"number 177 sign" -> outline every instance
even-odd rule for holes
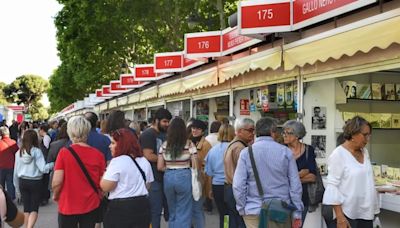
[[[292,9],[290,0],[259,0],[257,1],[240,1],[240,4],[238,8],[238,26],[240,29],[240,34],[272,33],[274,32],[291,31],[291,9]]]

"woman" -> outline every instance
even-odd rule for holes
[[[219,215],[219,227],[222,228],[224,227],[224,217],[227,211],[224,201],[224,185],[225,181],[224,168],[224,154],[229,144],[235,136],[235,131],[232,125],[227,124],[223,124],[218,131],[218,136],[217,140],[220,142],[213,146],[206,157],[206,161],[205,170],[206,174],[212,178],[212,194],[217,206],[218,211]]]
[[[67,131],[67,123],[63,123],[57,135],[56,141],[55,141],[50,144],[49,153],[47,159],[50,162],[55,162],[58,154],[61,148],[66,147],[69,141],[69,137]]]
[[[74,228],[79,226],[81,228],[93,228],[99,215],[97,209],[100,204],[99,183],[105,169],[105,159],[102,153],[96,149],[90,146],[86,143],[89,132],[91,129],[91,124],[82,116],[75,116],[70,119],[67,124],[67,133],[73,144],[68,148],[62,148],[59,153],[56,160],[55,169],[52,182],[53,195],[53,199],[58,202],[58,222],[60,228]],[[90,179],[93,181],[97,191],[93,188],[78,162],[78,158],[82,162],[84,170],[86,169]]]
[[[113,158],[108,166],[106,171],[100,183],[101,188],[105,192],[110,192],[108,206],[104,220],[104,227],[137,228],[149,228],[151,218],[150,209],[150,204],[148,198],[148,188],[154,180],[153,174],[150,163],[144,158],[137,139],[129,129],[119,129],[111,134],[112,138],[110,148]]]
[[[163,171],[165,170],[164,179],[164,190],[167,200],[169,215],[168,228],[189,228],[191,224],[192,212],[191,210],[193,201],[191,179],[191,169],[190,171],[191,162],[194,167],[197,167],[196,147],[186,138],[186,127],[184,121],[180,118],[177,117],[172,120],[168,128],[167,135],[167,141],[161,146],[157,164],[158,170]]]
[[[55,163],[50,163],[46,164],[42,151],[39,149],[38,134],[33,130],[26,130],[23,135],[21,149],[15,154],[14,177],[14,182],[17,198],[21,195],[24,209],[25,222],[24,220],[25,227],[34,227],[38,217],[38,211],[42,193],[42,178],[44,174],[49,172],[53,167]]]
[[[112,132],[122,128],[126,128],[129,126],[126,126],[125,121],[125,113],[119,110],[116,110],[111,112],[107,120],[106,130],[107,134],[111,134]]]
[[[302,185],[302,201],[304,205],[304,208],[302,216],[303,225],[310,206],[315,207],[319,205],[310,205],[309,200],[309,195],[308,191],[307,184],[316,181],[316,171],[317,167],[316,163],[315,158],[314,148],[301,142],[306,133],[304,125],[300,122],[294,120],[290,120],[284,123],[283,128],[282,134],[284,139],[284,143],[287,145],[292,152],[297,164],[299,175]],[[312,209],[312,211],[316,209]]]
[[[201,228],[205,227],[205,217],[203,209],[203,203],[204,203],[207,211],[212,211],[212,202],[208,195],[211,190],[211,179],[205,175],[204,170],[205,162],[204,160],[208,152],[211,148],[211,144],[206,140],[204,135],[207,128],[206,123],[202,121],[197,119],[193,119],[191,125],[191,140],[196,147],[197,148],[198,160],[199,167],[201,168],[201,172],[203,191],[203,195],[199,201],[193,201],[193,221],[195,228]]]
[[[377,194],[375,190],[373,173],[368,152],[365,147],[370,140],[371,132],[371,124],[361,117],[357,116],[346,122],[343,131],[343,135],[345,142],[336,148],[329,157],[328,162],[328,174],[325,192],[323,199],[323,204],[332,205],[336,216],[336,227],[341,228],[345,228],[349,227],[356,228],[373,228],[373,223],[374,215],[380,212],[377,201]]]

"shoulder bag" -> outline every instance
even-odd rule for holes
[[[308,210],[311,212],[314,211],[315,210],[315,206],[319,206],[317,205],[322,202],[323,196],[325,190],[320,172],[318,167],[316,167],[316,178],[315,182],[311,182],[307,184],[307,187],[309,199],[309,203],[311,207],[310,208],[312,211]],[[305,145],[305,149],[306,157],[307,162],[308,162],[309,152],[309,146],[307,145]]]
[[[194,158],[194,151],[191,151],[191,150],[190,146],[189,149],[191,156],[191,160],[192,165],[191,169],[191,173],[192,179],[191,177],[192,185],[192,192],[193,198],[196,202],[197,201],[201,198],[202,194],[202,182],[201,182],[199,170],[197,161]],[[197,153],[197,149],[195,147],[195,149]]]
[[[76,160],[85,176],[87,180],[92,188],[99,196],[99,198],[101,193],[99,190],[96,186],[93,180],[90,176],[88,172],[83,163],[76,152],[74,150],[72,147],[67,147],[67,148]],[[106,196],[103,196],[100,200],[100,204],[97,210],[98,216],[96,223],[97,222],[102,222],[105,212],[107,209],[108,204],[108,200]]]
[[[288,208],[290,207],[286,202],[281,200],[277,198],[273,198],[264,200],[264,194],[259,176],[255,162],[254,155],[253,156],[252,146],[249,146],[248,148],[252,169],[254,174],[259,195],[262,201],[262,205],[260,210],[259,219],[259,228],[266,228],[269,220],[274,222],[283,224],[287,222],[291,218],[291,214],[292,210]]]

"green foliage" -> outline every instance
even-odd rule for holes
[[[2,82],[0,82],[0,105],[7,105],[8,103],[6,99],[3,91],[4,87],[6,87],[6,83]]]
[[[126,63],[133,64],[152,63],[154,53],[172,51],[183,51],[183,37],[184,33],[219,30],[220,26],[220,14],[216,3],[220,1],[223,5],[223,15],[226,20],[229,15],[236,11],[236,0],[230,0],[111,0],[99,1],[77,0],[57,0],[64,6],[55,19],[55,24],[57,29],[58,51],[62,63],[50,78],[49,98],[51,102],[51,112],[58,111],[75,101],[82,98],[113,79],[118,79],[121,69],[121,64]],[[189,15],[195,15],[199,23],[193,28],[189,28],[188,23]]]
[[[31,107],[29,111],[29,112],[31,115],[33,121],[44,120],[48,119],[49,117],[49,115],[46,108],[43,106],[41,102],[36,102],[32,103]]]
[[[12,83],[4,87],[3,91],[6,98],[8,102],[20,104],[23,103],[29,109],[30,105],[34,102],[38,102],[41,98],[43,94],[47,91],[49,85],[47,81],[40,76],[32,75],[22,75],[14,80]]]

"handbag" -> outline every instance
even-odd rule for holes
[[[277,223],[286,223],[290,217],[292,210],[296,209],[292,206],[288,205],[285,201],[275,198],[268,199],[264,201],[263,198],[264,194],[259,176],[257,168],[255,162],[252,146],[249,146],[248,148],[251,164],[255,178],[258,191],[259,195],[262,200],[262,205],[260,210],[259,219],[259,228],[263,228],[267,227],[268,221],[273,221]]]
[[[320,172],[318,167],[317,166],[316,173],[316,178],[315,182],[309,183],[307,185],[308,194],[309,198],[309,204],[313,206],[318,206],[319,203],[322,203],[323,195],[325,190]],[[306,158],[308,162],[309,147],[307,144],[306,149]]]
[[[85,176],[93,190],[99,195],[101,194],[99,190],[96,186],[93,180],[90,176],[88,172],[83,163],[76,152],[74,150],[72,147],[67,147],[67,148],[76,160]],[[97,222],[102,222],[103,218],[108,206],[108,200],[106,196],[102,196],[100,200],[100,204],[98,208],[97,209],[97,215],[98,215],[96,223]]]
[[[196,159],[194,159],[194,151],[192,152],[191,150],[192,162],[191,173],[192,191],[193,198],[195,201],[199,201],[202,195],[202,183],[200,178],[200,174],[197,163]],[[197,150],[196,151],[197,153]]]

